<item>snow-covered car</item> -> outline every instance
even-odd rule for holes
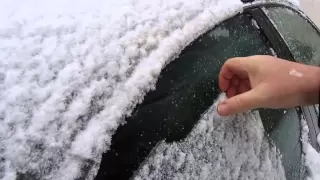
[[[266,0],[261,1],[219,0],[132,0],[104,1],[100,0],[84,1],[60,0],[54,1],[18,0],[0,1],[0,179],[12,180],[39,179],[61,180],[78,179],[197,179],[291,179],[320,178],[319,135],[319,110],[315,106],[273,110],[263,109],[221,118],[216,111],[217,104],[224,96],[218,88],[218,74],[225,60],[232,57],[264,54],[312,65],[320,65],[320,31],[300,9],[297,0],[284,1]]]
[[[244,167],[245,162],[239,166],[236,162],[228,162],[237,164],[240,169],[236,172],[219,173],[209,168],[205,175],[201,175],[201,170],[194,167],[194,172],[185,169],[189,166],[201,166],[201,163],[192,163],[183,167],[171,167],[189,163],[184,157],[191,153],[207,154],[193,160],[202,162],[204,167],[206,163],[212,162],[211,166],[219,162],[213,154],[226,151],[226,147],[212,137],[208,139],[196,138],[207,134],[215,136],[217,134],[205,132],[192,132],[197,134],[186,144],[173,146],[172,144],[165,148],[158,144],[163,140],[168,143],[183,141],[190,133],[201,117],[219,95],[218,80],[219,70],[226,59],[238,56],[242,57],[259,54],[271,55],[307,64],[320,65],[320,37],[319,30],[302,12],[291,6],[275,3],[258,3],[246,7],[243,11],[219,24],[199,37],[189,45],[170,63],[163,69],[157,82],[155,90],[148,93],[142,102],[135,109],[132,116],[126,118],[126,124],[118,128],[112,139],[111,149],[103,156],[97,179],[129,179],[138,168],[148,168],[147,172],[140,170],[137,176],[143,179],[189,179],[240,179],[253,179],[252,175],[242,175],[251,171],[253,167]],[[320,149],[315,136],[319,133],[318,116],[315,106],[276,110],[266,109],[258,110],[268,138],[279,150],[282,156],[281,161],[285,171],[285,178],[290,179],[305,179],[304,163],[302,159],[301,126],[301,118],[305,117],[309,125],[311,142],[315,149]],[[275,174],[265,174],[257,179],[282,179],[280,172]],[[237,131],[240,125],[233,124],[219,133],[227,133],[223,131]],[[226,163],[217,168],[223,171],[236,170],[228,166],[234,166]],[[214,148],[210,141],[216,142],[220,149]],[[172,150],[176,152],[166,155],[166,151]],[[232,137],[230,141],[237,141],[237,137]],[[241,155],[246,152],[237,152],[236,155]],[[206,153],[208,149],[217,150]],[[188,148],[197,150],[191,152]],[[164,153],[159,158],[158,153]],[[151,160],[145,160],[150,155]],[[229,156],[234,156],[233,152]]]

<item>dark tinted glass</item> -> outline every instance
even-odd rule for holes
[[[272,54],[272,51],[266,40],[259,30],[253,24],[252,18],[246,14],[238,16],[226,21],[196,40],[183,51],[179,57],[165,67],[160,76],[156,85],[156,90],[148,93],[142,104],[138,105],[132,116],[126,119],[127,123],[118,129],[112,139],[111,150],[104,154],[99,172],[96,179],[128,179],[137,168],[142,161],[146,158],[152,149],[160,140],[165,139],[167,142],[178,141],[185,137],[191,130],[202,114],[210,106],[217,97],[220,92],[218,88],[218,75],[221,67],[226,59],[238,56],[247,56],[259,54]],[[269,120],[270,133],[277,124]],[[262,111],[262,116],[269,117],[273,112]],[[272,120],[278,120],[282,118],[283,112],[280,112],[281,116],[275,115]]]
[[[275,144],[278,149],[282,155],[282,164],[285,170],[286,178],[294,180],[304,179],[304,169],[302,169],[304,166],[304,162],[302,162],[302,152],[300,138],[301,127],[300,126],[300,117],[296,109],[292,108],[290,109],[280,109],[276,110],[272,109],[265,109],[259,110],[260,115],[266,132],[270,139],[270,143]]]

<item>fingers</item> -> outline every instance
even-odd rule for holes
[[[222,102],[218,105],[218,112],[221,116],[225,116],[232,115],[232,114],[245,112],[252,109],[257,108],[259,108],[259,101],[257,96],[255,92],[255,90],[251,90],[235,96],[234,96]]]
[[[227,95],[229,98],[242,93],[249,91],[251,88],[252,87],[247,85],[247,84],[249,80],[247,79],[240,79],[240,80],[236,77],[238,76],[233,76],[230,84],[227,90],[225,91]]]
[[[250,57],[246,57],[244,58],[241,57],[237,58],[233,58],[226,61],[222,67],[220,71],[219,78],[219,87],[224,93],[229,88],[231,84],[237,85],[239,80],[239,78],[246,79],[248,78],[248,69],[249,71],[251,65],[248,62],[253,60],[249,60]],[[233,79],[236,75],[237,79]]]
[[[241,94],[246,92],[250,90],[251,90],[251,86],[246,83],[248,80],[243,80],[239,85],[237,88],[237,94]]]
[[[231,83],[231,80],[234,74],[229,68],[224,65],[220,71],[219,78],[219,87],[221,90],[221,91],[225,92],[229,87]]]
[[[237,92],[237,87],[231,86],[233,87],[228,88],[227,92],[226,90],[227,97],[230,97],[228,98],[235,96]]]
[[[218,113],[223,116],[225,116],[237,113],[241,113],[258,107],[259,106],[259,102],[256,91],[257,90],[251,89],[251,85],[249,79],[249,74],[255,72],[255,56],[245,57],[234,58],[227,60],[221,69],[219,76],[219,86],[222,91],[227,93],[227,95],[229,98],[218,105]]]

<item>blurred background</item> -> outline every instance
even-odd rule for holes
[[[301,0],[301,7],[304,12],[315,22],[318,27],[320,27],[320,0]]]

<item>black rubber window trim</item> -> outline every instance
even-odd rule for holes
[[[263,32],[269,40],[270,43],[278,57],[289,60],[294,61],[295,61],[292,54],[282,36],[277,30],[265,13],[264,13],[260,7],[258,8],[256,8],[252,9],[251,13],[256,20],[258,24],[261,28]]]

